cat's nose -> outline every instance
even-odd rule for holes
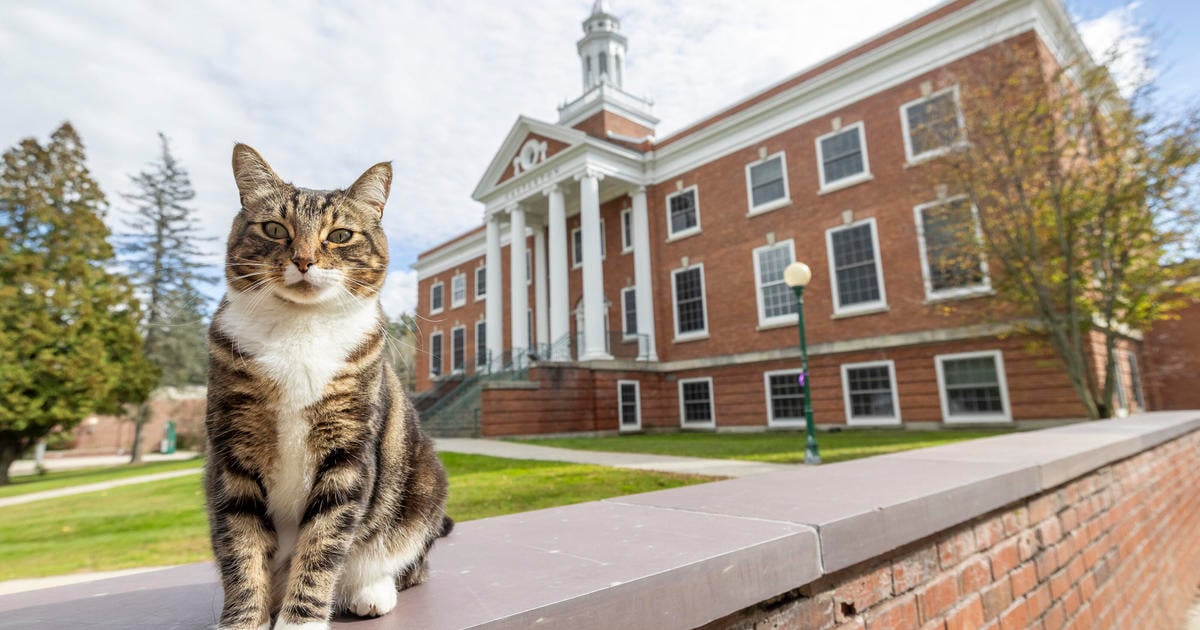
[[[309,267],[316,263],[315,259],[304,256],[297,255],[292,258],[292,262],[296,265],[298,269],[301,273],[305,273]]]

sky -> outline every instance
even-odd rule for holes
[[[414,310],[417,274],[409,268],[419,253],[482,222],[482,208],[469,195],[518,115],[556,122],[558,105],[582,94],[576,45],[592,0],[532,3],[509,0],[350,2],[220,0],[209,2],[14,0],[0,3],[0,82],[7,95],[0,102],[0,147],[10,147],[26,136],[44,139],[66,119],[76,126],[88,150],[89,166],[110,200],[109,223],[116,228],[127,207],[118,194],[130,191],[129,178],[158,155],[158,131],[170,137],[175,156],[190,173],[197,194],[194,201],[215,275],[238,202],[229,164],[235,140],[255,146],[285,179],[309,188],[343,188],[376,161],[392,160],[395,176],[383,220],[391,248],[391,263],[383,300],[389,315]],[[629,42],[625,90],[653,98],[661,137],[936,4],[936,0],[611,0]],[[1200,23],[1200,4],[1186,0],[1068,0],[1067,5],[1090,47],[1101,51],[1117,40],[1153,58],[1164,103],[1196,99],[1200,44],[1185,29]],[[1127,74],[1147,71],[1135,62]]]

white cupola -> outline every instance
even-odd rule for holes
[[[627,42],[625,37],[620,33],[620,21],[611,11],[607,0],[595,0],[590,14],[583,23],[584,37],[578,41],[577,47],[581,62],[584,92],[605,83],[622,89]]]

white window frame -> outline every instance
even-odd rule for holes
[[[918,247],[924,283],[926,301],[936,301],[968,297],[992,292],[988,262],[984,253],[980,252],[980,267],[983,277],[981,283],[971,286],[933,291],[925,238],[923,215],[925,209],[946,205],[967,198],[964,194],[935,201],[921,204],[914,207],[914,215],[918,238]],[[977,209],[974,204],[970,204],[971,215],[976,239],[982,243],[983,236]]]
[[[682,379],[678,379],[678,398],[681,428],[715,428],[716,424],[715,407],[715,390],[712,376],[701,377]],[[709,391],[709,399],[710,421],[706,423],[693,422],[689,423],[685,420],[686,416],[684,398],[684,385],[693,382],[707,382]]]
[[[486,289],[486,266],[481,266],[476,268],[475,272],[474,293],[474,301],[478,302],[486,299],[487,294]],[[479,280],[481,275],[484,277],[484,285],[485,291],[482,293],[479,292],[480,284]]]
[[[902,423],[896,378],[896,370],[894,360],[884,360],[850,363],[840,365],[845,413],[845,418],[847,426],[894,426]],[[883,366],[888,367],[893,411],[893,415],[889,417],[878,416],[874,417],[855,419],[853,415],[853,409],[849,384],[849,371],[854,369],[873,368]]]
[[[1141,384],[1141,367],[1135,352],[1131,350],[1126,352],[1126,360],[1130,371],[1131,391],[1133,395],[1133,401],[1137,406],[1139,412],[1147,412],[1146,405],[1145,394]]]
[[[533,270],[532,250],[527,247],[525,251],[526,261],[525,267],[526,273],[526,282],[527,286],[532,284]]]
[[[961,106],[959,86],[956,84],[901,104],[899,110],[901,121],[906,160],[909,165],[938,157],[965,143],[965,120]],[[914,156],[911,139],[911,132],[908,120],[907,111],[910,107],[939,97],[948,92],[952,92],[960,135],[958,141],[946,146],[926,151]]]
[[[1126,391],[1125,380],[1122,363],[1118,360],[1114,362],[1114,374],[1115,379],[1114,388],[1114,394],[1116,399],[1115,412],[1115,416],[1120,418],[1127,417],[1131,412],[1129,392]]]
[[[831,228],[826,231],[827,255],[829,265],[830,283],[832,290],[834,316],[846,316],[879,312],[888,308],[877,223],[874,216],[854,222]],[[833,238],[834,233],[860,227],[865,224],[869,224],[872,244],[874,251],[874,264],[877,277],[879,293],[879,299],[871,302],[865,302],[844,307],[840,306],[840,296],[836,272]]]
[[[623,432],[640,431],[642,428],[642,409],[640,393],[640,382],[636,380],[617,380],[617,395],[618,410],[617,417],[619,430]],[[634,390],[636,414],[636,426],[631,426],[627,427],[622,421],[623,406],[622,393],[622,386],[631,384],[634,386]]]
[[[791,204],[786,157],[786,151],[781,151],[745,165],[745,171],[748,209],[748,215],[755,215],[765,213]],[[764,164],[776,158],[780,158],[784,194],[782,198],[770,201],[758,206],[754,205],[752,171],[754,167]]]
[[[752,251],[758,322],[760,328],[797,324],[797,317],[795,313],[766,317],[765,312],[765,307],[759,255],[761,251],[773,249],[786,246],[791,254],[791,261],[796,262],[794,239],[787,239],[773,244],[761,246]]]
[[[464,306],[467,301],[467,278],[465,273],[460,273],[453,276],[451,280],[451,308],[458,308]],[[462,297],[460,301],[454,298],[456,293],[455,284],[459,283],[460,281],[462,285]]]
[[[445,286],[443,281],[437,281],[430,286],[430,314],[438,314],[443,312],[446,308]],[[441,296],[441,306],[434,308],[433,304],[434,300],[433,298],[435,290],[440,288]]]
[[[621,242],[622,243],[621,254],[627,254],[633,251],[633,241],[632,208],[626,208],[621,211],[620,216]],[[629,237],[628,242],[626,240],[626,225],[629,229],[628,233]]]
[[[819,194],[842,189],[873,179],[869,162],[869,156],[864,121],[858,121],[822,135],[814,139],[817,158],[817,170],[819,178]],[[857,174],[846,177],[827,183],[824,168],[823,152],[821,144],[822,140],[851,131],[853,129],[857,129],[863,161],[863,171]]]
[[[1012,423],[1012,415],[1010,399],[1007,384],[1003,356],[1001,350],[989,350],[935,355],[934,359],[943,423],[949,425],[954,424],[963,425],[1005,422]],[[950,416],[948,394],[946,389],[943,363],[948,360],[979,358],[980,357],[992,357],[995,363],[1003,410],[1000,414],[960,416]]]
[[[785,374],[799,375],[803,370],[797,368],[763,371],[763,381],[768,427],[788,427],[805,426],[806,420],[803,416],[797,419],[790,419],[776,418],[774,415],[770,382],[770,377]],[[811,386],[808,391],[811,395]]]
[[[674,341],[679,342],[705,338],[709,337],[709,316],[707,310],[707,292],[706,288],[703,263],[696,263],[686,267],[682,267],[672,270],[671,275],[672,306],[674,325]],[[676,278],[678,274],[698,268],[700,272],[701,296],[701,303],[704,320],[704,329],[692,331],[685,333],[680,332],[677,298]]]
[[[474,365],[476,369],[487,366],[487,348],[485,343],[482,354],[480,351],[479,341],[482,337],[486,342],[486,320],[478,320],[475,325],[474,351],[475,357]],[[479,333],[481,327],[485,329],[485,334],[481,336]]]
[[[668,242],[677,240],[697,234],[701,232],[701,219],[698,189],[697,185],[690,186],[669,194],[665,198],[665,209],[667,226]],[[670,200],[676,197],[690,192],[693,194],[695,214],[696,214],[696,226],[676,232],[672,232]]]
[[[450,333],[451,346],[449,354],[450,360],[450,374],[462,374],[466,371],[467,359],[466,351],[467,349],[467,343],[466,329],[464,325],[459,325],[451,328]],[[454,344],[454,335],[457,330],[462,330],[463,347],[462,348],[462,365],[457,368],[454,364],[455,357]]]
[[[571,269],[577,269],[582,268],[583,261],[582,242],[582,235],[579,241],[579,247],[576,247],[575,233],[581,233],[581,227],[575,227],[570,231]],[[605,222],[602,218],[600,222],[601,246],[601,259],[606,261],[606,247]],[[578,255],[578,260],[575,259]]]
[[[638,331],[630,332],[627,328],[626,310],[628,297],[631,293],[634,299],[635,313],[635,324],[636,322],[636,310],[638,306],[636,302],[636,286],[625,287],[621,291],[621,308],[620,315],[622,323],[622,337],[623,341],[633,341],[638,339]]]
[[[445,369],[445,340],[442,332],[438,331],[430,334],[429,361],[429,367],[431,380],[444,377],[448,373]],[[436,337],[439,341],[440,351],[436,355],[433,351],[434,344],[432,340]],[[438,370],[438,374],[434,375],[434,362],[435,358],[439,360]]]

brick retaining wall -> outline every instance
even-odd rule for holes
[[[747,609],[711,624],[707,627],[746,630],[763,628],[936,630],[1035,628],[1040,629],[1183,629],[1186,610],[1197,600],[1200,576],[1200,434],[1193,433],[931,537],[897,551],[825,577],[775,601]]]

